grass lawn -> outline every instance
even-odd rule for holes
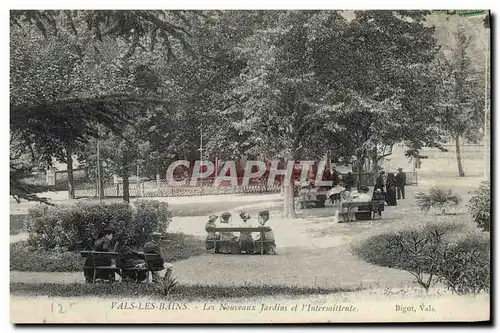
[[[82,267],[85,259],[80,256],[79,252],[63,252],[55,250],[34,250],[28,246],[27,241],[20,241],[10,245],[10,270],[38,272],[77,272],[82,271]],[[199,255],[205,252],[205,242],[192,236],[179,233],[173,233],[167,235],[167,240],[161,247],[162,253],[166,262],[173,262],[195,256]]]
[[[25,224],[26,214],[11,214],[10,217],[10,235],[15,235],[26,231]]]
[[[315,288],[273,285],[245,286],[192,285],[177,285],[169,295],[169,299],[180,299],[184,300],[234,298],[281,296],[288,296],[321,295],[345,292],[359,291],[359,288]],[[119,296],[130,297],[136,295],[156,295],[161,298],[165,296],[160,293],[156,288],[154,284],[141,283],[114,283],[78,284],[34,283],[10,283],[10,291],[12,295],[33,296],[68,297],[97,296],[101,297],[110,296]]]

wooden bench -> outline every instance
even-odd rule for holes
[[[264,233],[271,230],[271,228],[266,226],[256,227],[243,227],[232,226],[228,227],[222,227],[206,228],[207,232],[260,232],[260,240],[252,241],[253,244],[257,243],[261,243],[261,255],[263,254],[264,244],[266,242],[264,238]],[[217,245],[222,243],[233,244],[237,244],[241,245],[241,240],[235,241],[214,239],[212,240],[206,240],[209,242],[213,242],[214,248],[217,248]]]
[[[158,271],[158,269],[153,267],[151,263],[152,261],[162,259],[160,255],[140,252],[132,253],[105,252],[93,251],[80,251],[81,257],[88,259],[91,258],[91,265],[87,267],[84,263],[83,269],[92,269],[93,273],[92,282],[95,283],[97,279],[96,276],[98,270],[103,271],[109,271],[110,273],[119,273],[123,280],[123,271],[146,271],[148,283],[151,275],[151,282],[152,280],[152,271]],[[127,268],[118,267],[115,265],[106,266],[100,265],[96,265],[96,261],[103,260],[114,260],[114,261],[126,259],[142,259],[145,263],[145,269],[138,269],[133,267]]]
[[[380,200],[372,200],[374,201],[357,202],[359,201],[349,202],[343,202],[341,206],[340,217],[342,222],[349,221],[349,215],[353,209],[358,208],[357,212],[354,212],[356,220],[373,220],[373,213],[376,212],[379,204],[384,204],[384,201]]]

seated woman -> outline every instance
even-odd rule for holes
[[[242,252],[245,252],[245,254],[253,254],[253,239],[251,233],[252,232],[241,232],[240,235],[240,247]],[[243,226],[251,226],[249,225],[251,224],[246,222],[251,218],[249,214],[246,212],[241,212],[240,215],[243,221]]]
[[[229,243],[238,241],[238,237],[233,234],[234,233],[228,232],[220,232],[220,238],[219,253],[227,254],[240,253],[239,243]],[[231,215],[228,211],[220,215],[220,226],[222,227],[230,225]]]
[[[92,258],[88,258],[85,262],[84,266],[89,268],[84,268],[84,275],[87,282],[93,282],[94,278],[94,269],[90,267],[99,266],[103,267],[106,266],[112,266],[112,259],[95,259],[95,262]],[[94,244],[93,251],[102,252],[108,252],[112,250],[111,245],[111,241],[114,235],[113,231],[109,229],[105,229],[98,240]],[[108,269],[96,269],[95,272],[95,278],[97,279],[113,281],[115,280],[115,271]]]
[[[334,186],[327,194],[328,198],[330,199],[332,204],[340,204],[341,202],[341,195],[345,188],[339,185],[334,185]]]
[[[268,254],[277,255],[275,240],[273,232],[271,228],[270,230],[264,232],[264,236],[263,253]],[[259,213],[258,218],[259,224],[264,227],[269,218],[269,211],[263,211]],[[262,247],[260,235],[254,240],[254,253],[259,254],[261,253],[261,245]]]
[[[385,201],[386,196],[379,187],[373,194],[372,199],[372,210],[375,218],[378,214],[379,218],[382,218],[382,211],[384,211]]]
[[[219,245],[215,242],[219,237],[219,236],[215,231],[211,230],[216,227],[215,221],[217,220],[218,216],[214,215],[210,215],[212,216],[209,216],[209,221],[205,224],[205,229],[207,232],[206,245],[206,249],[209,250],[215,248],[215,253],[218,253],[219,247]]]
[[[368,203],[364,206],[358,206],[356,210],[356,211],[360,212],[364,212],[363,213],[359,213],[356,218],[356,219],[367,220],[371,219],[372,215],[371,210],[371,204],[370,204],[372,197],[368,194],[369,190],[370,189],[366,186],[360,186],[359,191],[359,195],[357,199],[356,200],[360,202],[366,202]]]
[[[141,282],[147,280],[147,272],[145,268],[145,260],[138,258],[129,258],[119,257],[116,264],[117,268],[121,268],[121,276],[123,281]],[[124,255],[129,254],[138,254],[138,247],[136,241],[132,239],[127,241],[119,241],[115,246],[115,251]]]

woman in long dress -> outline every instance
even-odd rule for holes
[[[242,252],[245,252],[245,254],[253,254],[253,240],[251,232],[242,232],[244,231],[240,232],[240,247]],[[243,222],[243,226],[251,226],[249,225],[251,224],[246,222],[251,218],[249,214],[246,212],[242,212],[241,211],[240,216]]]
[[[220,239],[219,252],[225,254],[240,253],[239,245],[237,242],[239,238],[230,232],[220,232]],[[226,212],[220,215],[220,227],[226,227],[230,226],[231,214],[228,212]]]
[[[215,222],[217,220],[218,216],[214,215],[210,215],[212,216],[209,216],[209,221],[206,223],[205,228],[206,232],[207,230],[206,245],[206,249],[209,250],[215,248],[215,253],[218,253],[218,245],[215,241],[218,239],[218,234],[212,229],[216,227]]]
[[[386,183],[386,201],[389,207],[390,206],[395,206],[397,205],[396,192],[396,182],[394,173],[388,173]]]

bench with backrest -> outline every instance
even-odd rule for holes
[[[163,268],[159,269],[152,265],[152,261],[162,259],[160,255],[140,252],[130,253],[107,252],[91,251],[81,251],[80,253],[82,258],[90,259],[90,265],[88,266],[84,265],[83,270],[89,269],[92,270],[93,275],[92,282],[103,279],[97,277],[97,272],[100,271],[109,272],[111,274],[117,273],[121,276],[123,282],[123,271],[135,271],[138,273],[141,271],[145,271],[147,275],[147,281],[152,280],[152,272],[155,271],[162,270]],[[132,267],[128,268],[118,267],[114,264],[110,266],[104,266],[95,263],[104,260],[114,260],[116,264],[117,260],[130,259],[143,259],[145,263],[144,268],[139,268]]]
[[[248,227],[229,226],[227,227],[219,227],[207,228],[207,231],[212,232],[260,232],[260,240],[254,240],[253,243],[261,243],[261,254],[264,254],[263,247],[264,243],[273,243],[275,240],[265,240],[264,233],[271,230],[271,228],[266,226],[256,227],[258,226]],[[233,241],[227,240],[215,239],[211,239],[206,242],[213,242],[214,249],[217,249],[219,245],[223,243],[230,244],[240,244],[240,240]]]
[[[357,202],[359,201],[349,202],[343,202],[341,206],[340,215],[341,221],[349,221],[349,214],[355,213],[354,214],[356,220],[373,220],[374,213],[378,213],[378,208],[380,204],[384,204],[384,200],[370,200],[372,201]],[[354,208],[356,210],[354,213]]]

